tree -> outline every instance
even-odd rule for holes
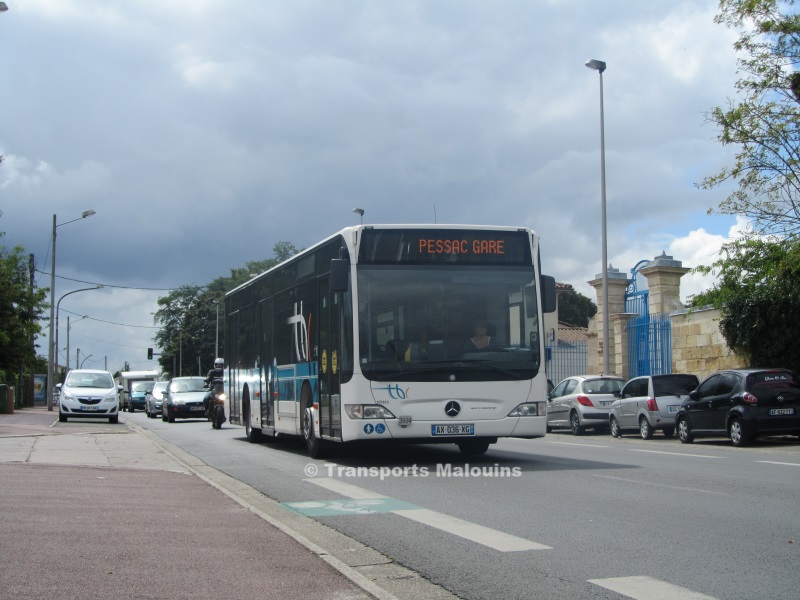
[[[33,341],[41,329],[39,320],[48,306],[46,302],[47,289],[33,288],[30,280],[29,259],[21,246],[8,250],[0,244],[0,382],[13,383],[25,373],[30,374],[34,372],[38,365]],[[0,239],[5,235],[0,232]]]
[[[720,204],[717,213],[747,216],[756,232],[786,235],[800,233],[800,74],[794,68],[800,61],[800,16],[790,9],[796,0],[719,0],[720,13],[714,18],[716,23],[738,30],[739,37],[734,47],[743,56],[737,61],[742,78],[735,84],[741,98],[737,101],[729,100],[727,108],[715,107],[707,117],[720,128],[718,139],[723,145],[739,146],[734,164],[703,180],[699,186],[706,190],[727,183],[735,183],[737,187]]]
[[[224,297],[227,292],[297,253],[295,246],[288,242],[278,242],[273,246],[274,258],[247,262],[243,268],[231,269],[229,277],[218,277],[206,286],[186,285],[157,300],[159,308],[154,315],[154,323],[161,327],[154,337],[155,344],[162,349],[159,364],[163,371],[177,377],[181,355],[184,374],[197,373],[197,361],[199,356],[201,372],[210,368],[217,354],[216,344],[217,336],[217,310],[219,305],[219,321],[220,353],[224,358]]]
[[[718,282],[714,288],[693,298],[692,305],[696,307],[710,304],[721,309],[720,330],[729,347],[744,358],[751,367],[786,367],[800,373],[800,346],[796,343],[800,332],[800,321],[796,318],[800,313],[800,238],[746,238],[727,243],[721,250],[722,257],[710,267],[699,267],[700,272],[718,274]]]
[[[591,299],[573,290],[560,293],[558,297],[558,313],[559,321],[572,325],[582,327],[588,327],[589,319],[597,313],[597,307]]]

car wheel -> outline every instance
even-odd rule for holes
[[[679,438],[682,443],[692,443],[694,440],[694,436],[691,432],[688,422],[685,417],[681,417],[676,424],[677,433]]]
[[[575,412],[572,412],[570,416],[570,424],[572,435],[579,436],[583,434],[584,430],[580,423],[579,415]]]
[[[612,436],[616,438],[621,437],[622,433],[621,429],[617,420],[615,417],[610,417],[610,432]]]
[[[114,415],[114,416],[109,417],[109,423],[113,424],[117,424],[119,420],[118,415]]]
[[[166,422],[167,421],[167,417],[166,413],[162,408],[162,412],[161,415],[162,421]]]
[[[751,437],[746,429],[744,424],[740,418],[732,418],[729,424],[728,431],[732,444],[737,447],[742,447],[747,445],[751,441]]]
[[[59,422],[67,422],[68,418],[67,417],[64,413],[59,413]]]
[[[647,440],[652,439],[653,435],[653,429],[646,418],[640,418],[639,426],[640,432],[642,439]]]
[[[675,429],[672,427],[667,427],[663,429],[664,437],[669,438],[675,437],[674,436]]]

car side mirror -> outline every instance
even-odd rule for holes
[[[697,390],[692,390],[688,395],[690,400],[696,401],[699,397]]]

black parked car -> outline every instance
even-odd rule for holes
[[[783,369],[747,369],[743,370],[727,370],[714,373],[702,382],[681,405],[675,421],[679,439],[684,443],[691,443],[695,437],[728,435],[735,446],[746,445],[760,435],[791,434],[800,435],[800,380],[793,372]]]

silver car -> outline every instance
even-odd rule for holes
[[[697,376],[689,374],[667,374],[638,377],[630,380],[620,392],[619,397],[611,406],[609,421],[611,436],[620,437],[625,430],[638,430],[643,439],[651,439],[655,430],[661,430],[668,439],[674,435],[675,427],[675,418],[683,401],[700,384]]]
[[[163,394],[169,382],[167,381],[160,381],[149,384],[152,385],[152,389],[148,389],[145,401],[145,409],[146,413],[149,418],[155,418],[162,414],[162,408]]]
[[[548,396],[547,421],[547,431],[560,427],[571,429],[573,435],[580,435],[588,428],[607,429],[609,424],[609,409],[626,382],[621,378],[612,376],[590,375],[568,377],[560,382]]]

